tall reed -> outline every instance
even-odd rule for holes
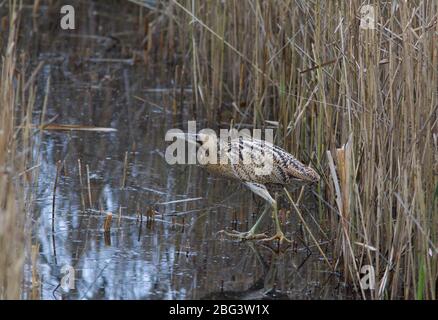
[[[19,5],[17,1],[9,1],[9,12],[7,19],[7,28],[2,30],[1,38],[4,42],[1,49],[0,102],[0,237],[0,299],[15,299],[20,298],[23,278],[23,266],[26,255],[26,240],[29,234],[26,227],[29,223],[27,205],[27,187],[32,179],[32,173],[29,167],[31,142],[30,137],[33,105],[35,96],[35,91],[32,83],[26,84],[20,65],[24,65],[18,61],[26,57],[17,55],[17,46],[20,22]]]
[[[273,124],[277,126],[276,141],[301,159],[312,163],[322,173],[323,179],[318,188],[320,222],[329,221],[326,226],[333,240],[331,251],[336,269],[342,271],[345,280],[353,284],[363,297],[376,299],[393,298],[436,299],[438,270],[437,262],[438,202],[438,153],[437,104],[438,68],[437,23],[438,3],[434,0],[390,1],[306,1],[302,0],[250,1],[231,0],[223,1],[172,0],[158,3],[159,13],[165,18],[153,26],[156,32],[163,34],[171,30],[169,44],[185,58],[177,62],[191,81],[196,113],[204,112],[211,124],[242,123],[262,127]],[[375,289],[369,290],[360,286],[361,269],[368,265],[375,269]],[[375,28],[361,28],[361,4],[371,5],[375,14]]]

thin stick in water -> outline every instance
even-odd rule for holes
[[[55,179],[53,191],[52,206],[52,233],[54,233],[55,229],[55,210],[56,194],[58,179],[60,171],[61,166],[61,162],[59,159],[57,162],[57,166]]]
[[[104,224],[104,232],[109,232],[111,231],[112,217],[112,212],[108,212],[105,219]]]
[[[87,163],[86,168],[87,177],[88,193],[89,203],[89,207],[92,208],[92,198],[91,194],[90,179],[89,170],[89,166]]]
[[[57,167],[54,185],[53,191],[52,208],[52,239],[53,251],[55,262],[56,265],[57,263],[56,247],[55,238],[55,211],[56,193],[57,187],[59,176],[59,175],[61,168],[61,162],[59,159],[57,162]]]
[[[121,183],[121,188],[125,188],[126,186],[126,178],[127,172],[128,156],[128,152],[125,152],[124,163],[123,176],[122,185]]]

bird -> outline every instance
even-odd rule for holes
[[[212,134],[196,133],[184,133],[183,138],[190,143],[196,144],[199,164],[209,172],[215,175],[229,179],[240,181],[254,193],[266,200],[268,205],[249,231],[243,232],[222,230],[221,232],[228,236],[238,238],[242,240],[260,240],[267,241],[274,240],[292,242],[284,236],[278,217],[277,199],[272,196],[269,190],[275,190],[281,187],[297,184],[316,183],[320,180],[320,176],[313,168],[302,163],[290,153],[268,141],[254,138],[248,135],[230,135],[224,138]],[[258,228],[271,207],[273,211],[273,218],[276,230],[275,234],[269,238],[265,233],[257,233]]]

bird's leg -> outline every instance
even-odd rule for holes
[[[259,227],[259,226],[263,220],[265,216],[269,211],[269,209],[270,209],[268,205],[265,205],[265,209],[264,210],[257,220],[253,226],[248,232],[249,233],[255,235],[257,230]]]
[[[273,217],[275,225],[276,231],[275,235],[271,237],[263,239],[261,240],[264,241],[278,240],[280,244],[284,241],[291,243],[292,241],[286,238],[283,232],[282,233],[280,222],[278,216],[278,207],[277,202],[278,198],[278,194],[276,192],[275,196],[275,200],[272,204],[273,210]]]
[[[245,232],[240,232],[235,230],[231,231],[222,230],[218,233],[222,233],[228,236],[238,238],[242,240],[258,240],[266,238],[267,235],[264,233],[256,233],[261,223],[268,212],[269,212],[270,206],[266,205],[265,204],[265,209],[259,217],[255,223],[249,231]]]

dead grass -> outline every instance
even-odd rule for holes
[[[10,2],[6,31],[1,37],[7,41],[1,51],[0,104],[0,215],[0,299],[20,299],[23,277],[23,267],[28,245],[27,241],[29,234],[26,227],[29,223],[28,214],[27,188],[32,180],[33,170],[30,166],[30,154],[31,142],[30,138],[31,122],[31,114],[35,96],[34,87],[30,82],[25,90],[26,83],[17,61],[21,58],[17,53],[17,45],[20,21],[19,9],[16,1]]]

